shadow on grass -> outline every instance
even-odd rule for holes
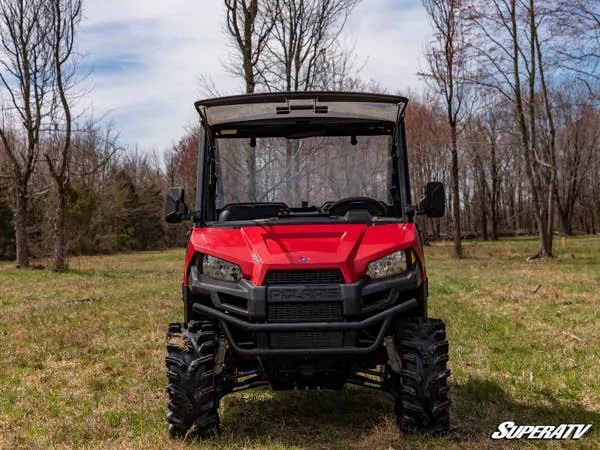
[[[244,397],[226,397],[223,401],[224,408],[222,422],[225,433],[223,437],[226,441],[241,442],[250,442],[254,445],[272,445],[299,446],[303,448],[332,448],[345,447],[362,437],[383,421],[384,417],[391,414],[393,406],[392,398],[387,394],[373,390],[352,387],[339,391],[290,391],[284,392],[256,391]]]
[[[534,404],[514,400],[497,382],[472,377],[467,383],[450,386],[453,399],[452,426],[449,435],[444,438],[403,437],[396,428],[391,395],[372,390],[352,387],[340,392],[326,391],[292,392],[274,392],[259,390],[240,396],[226,397],[223,401],[222,423],[224,431],[221,443],[228,447],[240,445],[313,448],[445,448],[449,446],[457,448],[490,448],[499,444],[488,437],[503,421],[513,421],[518,424],[545,425],[557,425],[563,423],[580,423],[593,424],[592,430],[583,440],[592,439],[597,443],[599,435],[600,414],[587,410],[581,405],[561,402],[550,392],[538,391],[540,399]]]
[[[585,437],[597,439],[600,434],[598,428],[600,424],[600,414],[589,410],[575,402],[565,402],[557,399],[555,395],[548,389],[537,390],[536,395],[539,399],[534,403],[515,400],[498,382],[479,378],[472,378],[467,382],[460,385],[454,385],[451,389],[453,400],[452,428],[448,439],[454,442],[464,444],[474,441],[482,444],[486,441],[492,443],[489,437],[499,424],[506,421],[511,421],[521,425],[557,425],[565,423],[593,424],[592,431]]]

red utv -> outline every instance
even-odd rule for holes
[[[424,198],[415,206],[411,200],[404,119],[407,98],[390,95],[330,92],[303,92],[235,96],[198,101],[195,105],[201,120],[195,208],[187,209],[182,188],[168,190],[165,219],[171,223],[192,220],[182,288],[184,322],[170,324],[167,336],[168,420],[170,435],[210,437],[219,433],[218,401],[228,393],[266,385],[275,390],[302,389],[342,389],[347,383],[385,390],[395,397],[395,412],[401,432],[442,435],[449,430],[448,353],[444,322],[427,317],[427,280],[423,250],[414,218],[416,213],[438,218],[444,214],[444,189],[440,182],[427,183]]]

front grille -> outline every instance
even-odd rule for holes
[[[268,285],[273,284],[340,284],[344,282],[342,274],[339,269],[330,269],[328,270],[309,270],[269,271],[267,274],[265,283]]]
[[[320,348],[341,347],[343,344],[343,332],[337,331],[295,331],[293,332],[274,332],[270,334],[270,342],[272,348],[290,348],[294,349],[303,348]]]
[[[304,303],[294,302],[288,303],[273,303],[268,305],[268,321],[279,323],[302,322],[338,322],[343,320],[342,304],[339,302],[308,302]]]

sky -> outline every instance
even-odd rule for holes
[[[80,52],[84,57],[84,67],[90,72],[84,83],[89,96],[80,104],[88,114],[111,122],[120,134],[120,141],[125,147],[162,151],[176,143],[197,120],[192,102],[208,95],[202,86],[201,78],[211,80],[222,95],[241,93],[243,83],[229,74],[225,67],[232,49],[227,43],[223,29],[225,14],[222,0],[89,0],[86,4],[80,35]],[[431,38],[425,11],[419,0],[362,0],[348,21],[343,38],[346,43],[353,44],[362,70],[360,76],[365,80],[374,79],[391,92],[404,92],[422,89],[422,82],[416,74],[423,65],[423,50]]]

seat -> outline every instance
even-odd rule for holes
[[[225,206],[219,215],[219,221],[223,222],[232,221],[255,220],[264,219],[272,217],[277,217],[279,213],[286,210],[287,206],[282,203],[247,203],[245,204],[232,204]]]

